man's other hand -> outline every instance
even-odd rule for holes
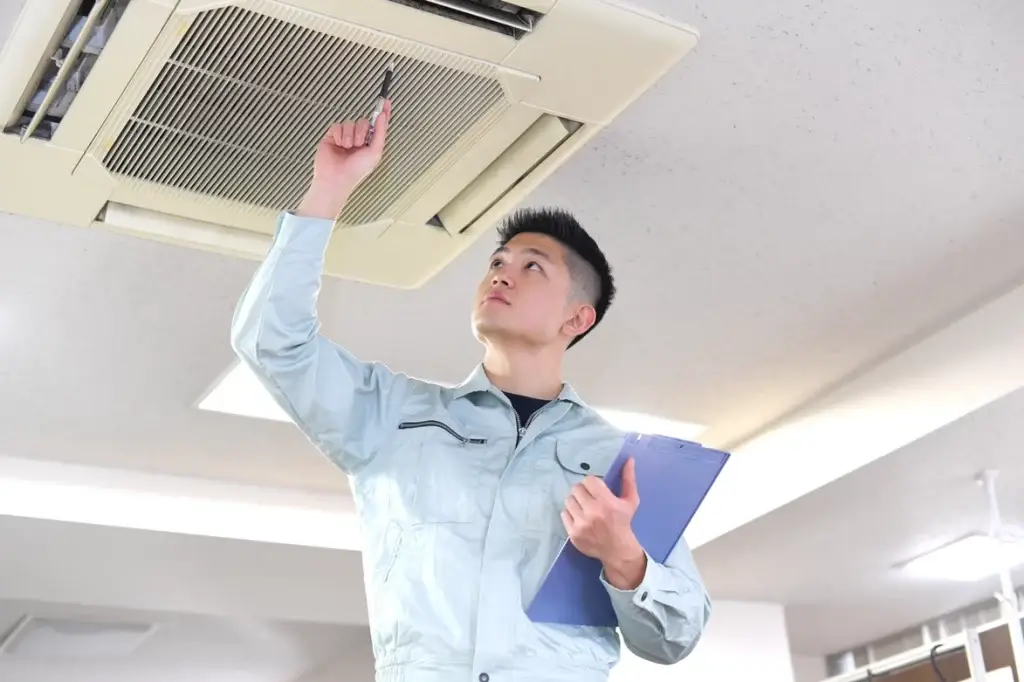
[[[632,531],[631,522],[639,504],[634,462],[631,457],[624,466],[622,476],[622,495],[616,496],[599,477],[589,476],[574,486],[566,500],[561,516],[571,543],[584,554],[604,563],[606,576],[611,584],[622,589],[632,589],[642,579],[646,564],[646,555]]]

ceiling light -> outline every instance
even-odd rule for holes
[[[271,395],[263,386],[253,371],[245,364],[236,362],[214,385],[205,396],[197,404],[198,409],[241,416],[285,422],[292,422],[291,418],[275,401]],[[440,385],[450,387],[454,384],[434,381]]]
[[[975,581],[998,574],[1003,567],[1010,568],[1024,564],[1024,543],[1002,542],[988,536],[975,534],[968,536],[912,560],[903,566],[904,570],[915,577],[968,582]]]
[[[136,650],[141,643],[155,631],[157,626],[151,623],[111,623],[25,616],[11,633],[0,645],[0,653],[6,656],[20,656],[38,659],[70,659],[124,657]]]
[[[600,415],[615,427],[624,431],[655,435],[660,435],[685,440],[693,440],[705,429],[703,425],[666,419],[647,414],[602,408],[596,408]]]
[[[256,376],[245,364],[236,362],[218,381],[208,393],[198,404],[199,409],[256,418],[287,422],[293,421],[285,411],[277,405],[270,393],[265,389]]]
[[[287,413],[280,408],[252,371],[244,363],[235,363],[217,382],[197,406],[201,410],[286,422],[292,421]],[[685,440],[691,440],[704,430],[704,426],[692,423],[675,421],[641,413],[601,408],[595,409],[610,423],[620,430],[668,436]]]

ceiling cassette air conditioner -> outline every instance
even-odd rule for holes
[[[330,122],[368,115],[388,63],[396,63],[390,139],[382,163],[349,200],[327,253],[326,272],[332,275],[403,288],[419,287],[512,208],[682,58],[697,42],[695,30],[608,0],[28,0],[0,59],[0,210],[72,224],[110,229],[179,245],[250,257],[262,257],[269,245],[278,212],[296,207],[310,178],[315,147]]]

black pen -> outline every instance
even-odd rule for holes
[[[383,82],[378,96],[369,117],[369,128],[367,132],[365,143],[368,145],[372,140],[374,133],[376,120],[383,112],[384,104],[388,97],[395,68],[395,64],[392,60],[388,65],[385,73]]]

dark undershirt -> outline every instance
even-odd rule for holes
[[[505,394],[511,403],[518,416],[520,428],[525,427],[531,416],[550,401],[506,392]]]

